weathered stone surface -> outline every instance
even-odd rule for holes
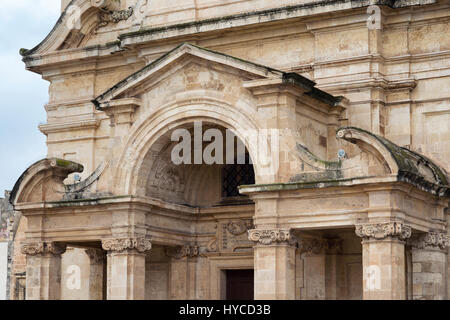
[[[450,149],[448,72],[450,41],[441,35],[448,35],[450,4],[433,0],[371,1],[283,1],[248,0],[230,3],[201,0],[161,1],[116,1],[62,0],[62,17],[47,38],[33,50],[20,50],[27,68],[42,75],[50,84],[47,123],[38,127],[47,136],[48,158],[31,166],[17,182],[11,201],[22,215],[14,241],[15,287],[21,290],[26,276],[27,298],[34,299],[226,299],[227,270],[254,269],[255,298],[266,299],[447,299],[443,283],[449,280],[445,265],[446,227]],[[175,164],[170,160],[175,143],[171,138],[177,128],[192,134],[190,142],[195,142],[196,121],[202,121],[201,139],[208,129],[231,130],[244,145],[252,164],[255,185],[242,182],[243,170],[234,176],[236,185],[249,184],[231,197],[226,193],[224,164]],[[78,30],[67,25],[69,5],[78,6],[82,17]],[[378,30],[368,23],[367,6],[378,4],[381,18]],[[272,129],[276,134],[256,142],[251,135]],[[411,249],[409,240],[421,232],[427,235]],[[81,289],[77,289],[76,272],[67,274],[69,268],[81,271]],[[70,250],[63,254],[53,243],[67,243]],[[224,156],[235,157],[234,150],[223,147]],[[27,259],[19,252],[23,241]]]

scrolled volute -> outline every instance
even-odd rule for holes
[[[293,246],[297,245],[297,239],[294,234],[292,229],[270,229],[262,230],[258,229],[248,230],[249,236],[249,240],[262,245],[270,245],[278,243],[286,243]]]
[[[422,234],[417,236],[409,242],[413,248],[419,249],[423,249],[428,248],[446,250],[446,249],[450,243],[450,237],[443,232],[427,232],[429,233]]]
[[[108,239],[102,240],[102,248],[109,252],[122,252],[126,250],[135,250],[140,253],[144,253],[152,249],[152,245],[149,239],[141,237],[143,238],[124,238]]]

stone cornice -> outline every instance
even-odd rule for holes
[[[102,248],[109,252],[121,252],[131,250],[135,250],[140,253],[144,253],[147,251],[151,250],[152,246],[150,240],[142,237],[143,238],[124,238],[108,239],[102,240]]]
[[[46,124],[39,125],[39,129],[43,134],[48,135],[49,133],[68,132],[66,131],[81,130],[96,129],[100,126],[100,121],[96,119],[91,119],[89,120],[83,120],[71,122],[58,123]]]
[[[445,250],[449,246],[450,242],[450,237],[443,232],[429,232],[424,234],[419,235],[408,242],[413,248],[418,249],[438,249]]]
[[[400,240],[405,240],[411,237],[411,227],[408,226],[400,222],[388,222],[384,223],[369,224],[359,225],[356,226],[356,235],[364,239],[371,240],[381,240],[389,238],[396,238]]]
[[[31,255],[31,256],[48,254],[59,255],[63,254],[66,250],[66,245],[64,244],[53,242],[27,242],[21,244],[21,253],[27,255]]]
[[[297,245],[297,241],[296,237],[293,233],[293,229],[268,229],[260,230],[258,229],[248,230],[249,236],[249,240],[261,245],[271,245],[279,243],[286,243],[293,246]]]

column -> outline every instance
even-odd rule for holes
[[[257,244],[254,248],[255,288],[255,300],[295,300],[295,257],[297,242],[293,234],[291,229],[268,229],[264,230],[249,230],[249,239]]]
[[[326,255],[325,268],[326,268],[325,275],[325,300],[335,300],[342,299],[342,290],[340,286],[342,286],[340,279],[339,268],[339,258],[342,253],[343,239],[329,239],[327,242],[327,246],[325,251]]]
[[[446,287],[447,277],[447,247],[449,243],[449,238],[444,232],[431,232],[424,234],[420,234],[410,240],[412,255],[412,266],[413,296],[413,300],[445,300],[447,297]]]
[[[326,298],[326,289],[327,259],[326,252],[328,247],[328,243],[327,239],[299,237],[298,242],[298,250],[300,251],[304,264],[304,286],[301,290],[300,296],[302,300],[322,300]]]
[[[91,248],[92,249],[86,249],[85,252],[90,260],[89,283],[89,300],[103,300],[104,294],[103,295],[104,289],[104,276],[105,278],[104,270],[105,258],[104,251],[99,249],[95,249]]]
[[[199,246],[186,245],[180,247],[167,249],[166,254],[171,258],[170,269],[170,298],[174,300],[193,300],[196,296],[196,265],[197,261],[196,259],[199,255]]]
[[[385,222],[387,223],[368,224],[356,226],[356,234],[363,239],[362,243],[363,265],[363,299],[368,300],[402,300],[406,299],[406,278],[405,255],[405,240],[411,236],[411,228],[400,222]]]
[[[21,252],[26,255],[27,259],[26,282],[26,300],[59,300],[61,297],[61,255],[65,252],[66,248],[65,244],[61,244],[53,242],[28,242],[21,245]]]
[[[151,242],[145,238],[121,238],[119,239],[110,239],[102,241],[102,248],[108,252],[107,257],[107,300],[145,300],[145,264],[146,252],[151,249]]]

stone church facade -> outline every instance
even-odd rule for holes
[[[11,275],[11,298],[46,299],[448,299],[450,290],[448,279],[450,134],[450,3],[442,0],[294,0],[274,1],[252,0],[71,0],[62,0],[62,15],[51,32],[36,48],[21,51],[26,68],[49,82],[48,122],[38,127],[47,137],[48,157],[32,165],[19,177],[9,199],[21,216],[14,243],[13,271]],[[171,159],[176,143],[172,138],[176,130],[205,137],[210,129],[234,133],[252,163],[176,164]],[[25,294],[14,296],[15,274],[22,276]],[[235,159],[234,144],[224,150],[225,157]],[[14,268],[14,261],[26,261],[26,268]]]

